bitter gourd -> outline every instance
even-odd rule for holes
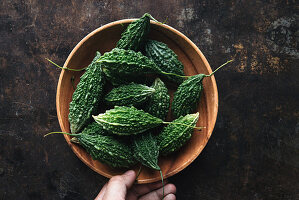
[[[103,64],[102,68],[105,74],[109,76],[109,74],[118,74],[124,76],[130,76],[135,75],[162,73],[161,69],[151,60],[147,57],[143,55],[139,52],[136,52],[132,50],[127,50],[116,48],[115,48],[109,52],[103,53],[105,54],[96,61]]]
[[[199,74],[194,76],[193,76],[184,81],[178,88],[174,95],[172,103],[171,112],[172,110],[172,115],[175,119],[181,116],[184,116],[191,113],[195,111],[196,108],[200,98],[202,89],[203,89],[202,81],[205,76],[204,74]]]
[[[132,143],[134,155],[137,161],[148,167],[156,170],[160,170],[160,168],[158,165],[159,148],[156,141],[155,137],[153,136],[151,132],[147,131],[147,132],[140,134],[137,135],[132,138],[133,142]]]
[[[133,150],[135,159],[141,163],[142,164],[150,168],[160,171],[161,178],[163,187],[163,197],[164,195],[164,187],[163,176],[162,171],[158,164],[159,148],[157,144],[156,139],[152,134],[152,133],[148,131],[144,133],[137,135],[133,138]]]
[[[104,130],[102,126],[95,122],[93,122],[91,123],[85,127],[81,133],[81,134],[94,135],[107,135],[107,131]]]
[[[184,67],[182,63],[178,60],[178,56],[165,44],[164,43],[153,40],[148,40],[145,44],[145,55],[154,61],[162,71],[170,73],[173,73],[178,75],[185,76],[184,71]],[[182,77],[168,75],[164,75],[167,79],[177,83],[180,84],[184,81],[184,78]]]
[[[129,77],[135,76],[142,76],[146,74],[164,74],[175,76],[181,76],[176,74],[165,72],[162,71],[152,60],[138,52],[131,50],[127,50],[115,48],[109,52],[107,52],[96,61],[97,62],[102,63],[102,69],[105,74],[109,80],[116,74],[119,78],[123,77],[125,80]]]
[[[189,140],[192,134],[193,130],[194,129],[190,126],[193,126],[197,123],[199,117],[199,113],[195,113],[180,117],[169,124],[168,126],[164,127],[159,135],[157,135],[157,142],[159,146],[159,150],[161,155],[166,155],[179,149],[185,142]],[[191,127],[187,127],[180,124],[185,124]]]
[[[86,125],[87,125],[91,118],[91,116],[96,110],[102,98],[103,88],[105,81],[101,67],[101,63],[96,62],[101,56],[98,51],[91,64],[88,67],[85,73],[81,76],[80,81],[76,89],[73,94],[71,102],[69,106],[69,114],[68,116],[70,124],[70,128],[72,133],[77,133]]]
[[[144,132],[149,129],[156,127],[163,123],[163,120],[153,116],[141,110],[139,110],[133,107],[119,106],[115,106],[114,109],[106,110],[106,112],[98,115],[99,116],[93,116],[94,120],[102,126],[106,130],[114,134],[121,135],[132,135]]]
[[[118,138],[113,135],[103,135],[98,132],[94,135],[95,134],[86,134],[94,131],[89,131],[90,126],[87,126],[84,130],[85,133],[77,134],[71,134],[63,132],[52,132],[45,135],[46,136],[51,134],[58,133],[64,134],[72,136],[71,142],[77,143],[81,145],[91,156],[93,160],[98,160],[112,167],[121,168],[123,167],[128,168],[137,163],[136,159],[133,155],[133,150],[131,149],[131,145],[130,141],[126,141],[125,138]]]
[[[173,124],[176,122],[166,122],[143,111],[144,110],[139,110],[134,107],[120,106],[115,106],[114,109],[106,110],[106,112],[93,117],[95,121],[101,125],[104,129],[114,134],[119,135],[133,135],[144,132],[149,129],[154,128],[162,124]],[[182,123],[178,125],[186,126],[190,128],[190,126]],[[198,128],[200,127],[195,127],[191,126],[191,128]]]
[[[123,33],[122,32],[121,38],[118,42],[116,46],[118,48],[137,51],[138,50],[139,50],[142,45],[147,37],[150,27],[150,20],[151,16],[147,13],[142,16],[142,17],[137,20],[136,20],[129,24],[129,25]]]
[[[133,82],[136,83],[144,83],[146,79],[146,76],[140,75],[137,76],[133,74],[132,75],[128,75],[128,74],[124,76],[119,74],[118,71],[105,70],[105,76],[107,80],[115,86],[119,86],[124,84],[128,84]]]
[[[95,135],[79,134],[79,135],[75,137],[77,138],[79,142],[86,150],[92,157],[94,160],[98,160],[110,166],[115,167],[124,167],[128,168],[135,164],[137,162],[136,161],[133,155],[132,150],[129,143],[128,145],[123,139],[117,138],[116,140],[115,136],[111,135]]]
[[[203,74],[198,74],[190,77],[181,84],[179,86],[177,90],[174,94],[171,110],[174,118],[175,119],[181,116],[185,116],[186,115],[194,112],[199,102],[203,86],[202,82],[205,77],[209,77],[213,75],[217,71],[224,66],[229,63],[233,61],[231,60],[223,64],[215,70],[210,74],[209,75]]]
[[[144,109],[147,112],[154,116],[159,118],[163,120],[165,120],[169,109],[170,103],[170,97],[168,93],[168,90],[164,83],[162,82],[160,78],[156,78],[152,86],[151,87],[155,89],[155,91],[149,98]]]
[[[135,106],[139,105],[145,101],[147,100],[147,98],[155,92],[155,89],[142,84],[130,83],[131,84],[119,86],[121,87],[114,88],[105,96],[105,100],[108,105],[127,106],[133,105]]]

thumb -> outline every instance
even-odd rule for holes
[[[128,171],[122,175],[115,176],[110,179],[107,185],[106,191],[104,195],[103,200],[125,200],[125,199],[127,192],[128,189],[131,188],[134,182],[136,177],[136,173],[132,170],[130,170]]]
[[[131,188],[135,181],[136,177],[136,175],[135,171],[131,170],[130,170],[126,172],[122,175],[121,176],[124,181],[124,185],[125,184],[127,189]]]

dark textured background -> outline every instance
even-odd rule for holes
[[[259,200],[263,199],[292,200],[299,199],[299,100],[298,96],[299,58],[298,45],[299,41],[298,20],[299,6],[295,4],[295,0],[275,1],[234,1],[230,0],[180,1],[169,0],[147,1],[125,1],[121,0],[109,1],[32,1],[2,0],[0,4],[0,64],[0,199],[93,199],[107,179],[95,173],[79,160],[69,148],[62,136],[55,136],[44,139],[43,135],[49,131],[60,130],[56,114],[55,99],[57,83],[60,71],[43,59],[47,57],[62,65],[73,48],[84,36],[100,26],[115,20],[142,16],[146,11],[162,22],[167,18],[167,23],[185,34],[200,48],[213,68],[232,58],[236,61],[216,74],[219,93],[219,114],[214,132],[207,146],[197,159],[183,171],[170,179],[177,187],[177,199],[238,199]]]

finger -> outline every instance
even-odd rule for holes
[[[95,199],[96,200],[101,200],[103,197],[105,193],[107,186],[107,184],[105,184],[101,190],[100,192]]]
[[[176,200],[176,196],[173,194],[169,194],[165,196],[163,200]]]
[[[163,185],[161,181],[158,182],[146,184],[134,185],[132,189],[132,190],[137,196],[141,196],[150,192],[157,189],[162,187]],[[164,184],[167,184],[168,182],[168,180],[164,180]]]
[[[136,176],[135,172],[132,170],[130,170],[128,171],[122,175],[112,177],[109,181],[107,187],[106,191],[104,195],[103,200],[116,200],[125,199],[127,191],[133,184],[135,180]]]
[[[158,188],[160,189],[151,192],[147,194],[146,194],[139,199],[141,200],[159,200],[163,198],[163,188]],[[165,184],[164,191],[164,196],[166,196],[170,194],[175,194],[176,192],[176,187],[172,184],[167,184],[166,186]]]
[[[146,194],[152,191],[162,187],[162,182],[158,181],[160,182],[151,183],[147,184],[133,185],[133,186],[129,191],[127,195],[127,198],[130,199],[135,199],[135,198]],[[164,184],[167,184],[168,180],[164,180]]]

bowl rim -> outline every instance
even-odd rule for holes
[[[174,175],[181,171],[191,164],[199,155],[207,144],[211,136],[215,126],[217,118],[218,110],[218,93],[216,81],[215,77],[211,75],[212,87],[215,92],[214,94],[215,106],[215,112],[213,116],[212,121],[210,121],[210,125],[209,129],[207,133],[207,142],[203,145],[201,147],[193,156],[193,157],[179,167],[173,170],[166,174],[163,174],[163,178],[165,179]],[[91,37],[99,32],[116,25],[129,23],[137,19],[133,18],[131,19],[124,19],[111,22],[96,29],[91,32],[78,42],[71,52],[68,56],[63,66],[65,68],[77,50]],[[200,57],[205,66],[209,73],[212,73],[212,70],[207,60],[201,51],[189,38],[179,31],[172,27],[168,25],[156,22],[151,19],[150,23],[165,29],[167,29],[180,37],[188,43],[196,52]],[[113,176],[91,165],[85,158],[81,156],[77,149],[71,143],[68,135],[63,135],[66,141],[78,158],[90,168],[94,171],[108,178]],[[61,115],[60,110],[60,103],[59,105],[60,96],[58,92],[61,90],[61,85],[62,79],[66,70],[62,69],[59,78],[57,86],[56,101],[56,105],[57,115],[60,127],[63,131],[66,129],[63,124]],[[161,180],[159,176],[158,178],[145,179],[141,180],[137,180],[137,183],[140,184],[155,182]]]

